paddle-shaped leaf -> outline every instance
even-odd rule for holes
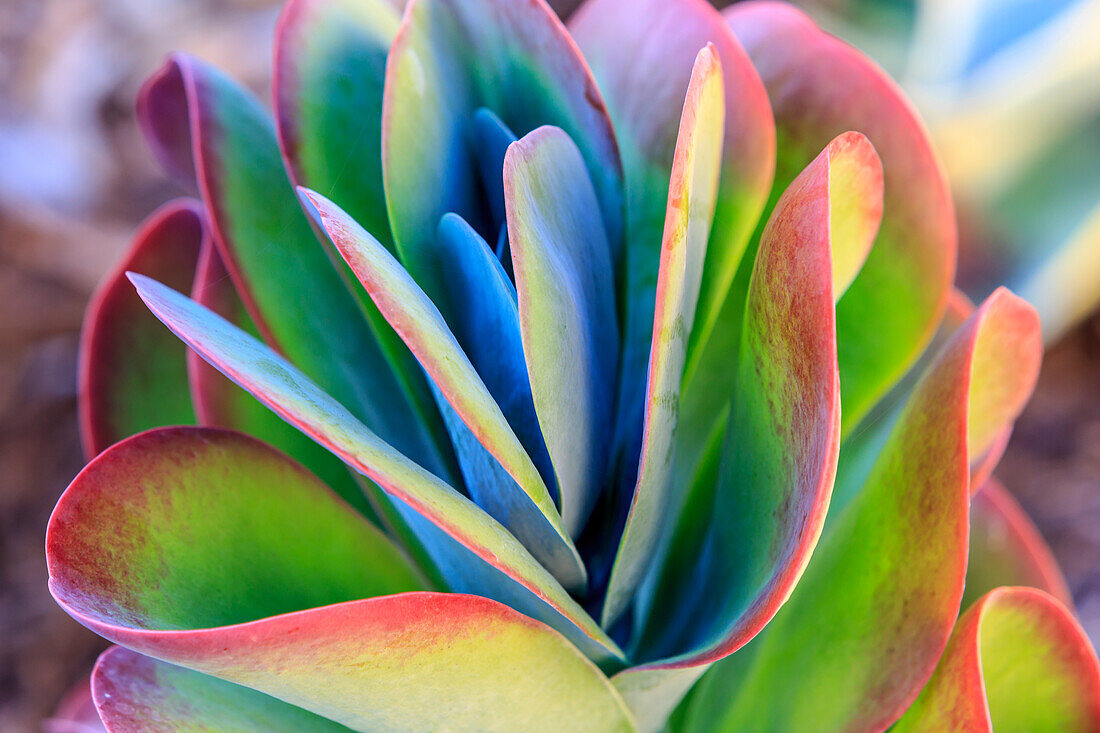
[[[586,572],[540,475],[488,390],[433,303],[386,249],[332,202],[309,189],[300,189],[325,232],[351,267],[378,308],[412,351],[451,407],[474,435],[476,440],[456,445],[472,497],[530,550],[537,560],[551,570],[567,589],[584,589]]]
[[[200,428],[170,428],[144,433],[112,447],[87,466],[62,496],[46,533],[51,592],[73,616],[105,637],[134,650],[256,689],[358,730],[436,728],[445,725],[503,730],[533,721],[595,721],[612,729],[629,729],[629,719],[606,678],[559,634],[499,603],[475,596],[405,591],[421,586],[416,573],[394,546],[298,465],[263,444],[239,434]]]
[[[775,162],[775,131],[766,91],[752,64],[720,14],[705,0],[589,0],[569,19],[569,27],[605,95],[622,157],[626,186],[626,243],[623,273],[624,313],[619,416],[621,439],[634,451],[641,435],[646,367],[649,354],[663,227],[684,96],[698,51],[711,42],[722,65],[726,113],[724,138],[721,143],[721,178],[694,328],[688,328],[691,343],[705,341],[770,190]]]
[[[331,727],[320,730],[341,730],[340,724],[357,731],[424,730],[532,731],[593,730],[628,733],[635,727],[618,694],[596,667],[557,633],[503,605],[481,597],[438,593],[406,593],[313,609],[234,626],[180,632],[156,651],[192,668],[261,691],[328,719]],[[156,634],[148,633],[127,640],[137,647],[154,647]],[[254,705],[257,694],[240,691],[232,703]],[[313,718],[298,711],[293,721],[315,725]],[[225,718],[219,714],[217,731],[226,730]],[[146,689],[154,701],[161,693]]]
[[[592,510],[605,471],[618,352],[618,338],[610,248],[598,201],[579,149],[565,132],[555,127],[541,127],[510,146],[505,160],[504,177],[506,216],[517,289],[522,339],[535,408],[555,472],[565,527],[576,537]]]
[[[333,258],[312,231],[284,170],[272,121],[257,99],[218,71],[189,56],[175,54],[142,88],[137,115],[159,158],[179,169],[185,165],[184,154],[192,159],[210,226],[224,263],[252,319],[266,341],[330,391],[359,418],[431,470],[447,477],[453,456],[428,387],[415,367],[408,369],[388,356],[389,338],[401,345],[380,317],[371,318],[334,265]]]
[[[962,608],[967,608],[988,591],[1000,586],[1028,586],[1040,589],[1052,595],[1068,608],[1072,608],[1073,604],[1067,583],[1050,549],[1035,526],[1011,494],[995,479],[990,479],[972,496],[969,559]]]
[[[912,393],[865,486],[829,528],[798,586],[767,629],[740,653],[717,663],[702,679],[680,714],[686,731],[739,730],[747,728],[844,730],[883,729],[899,717],[927,681],[945,645],[959,609],[966,566],[970,491],[967,441],[972,383],[982,378],[974,368],[1011,357],[1022,331],[1038,338],[1039,326],[1033,308],[1003,289],[993,294],[945,346]]]
[[[128,252],[100,284],[88,305],[81,334],[78,394],[81,434],[85,455],[89,459],[120,439],[156,426],[195,423],[195,414],[187,391],[186,348],[168,335],[136,295],[124,274],[132,270],[160,279],[179,289],[189,289],[204,237],[204,226],[198,201],[180,200],[168,203],[151,215],[138,231]]]
[[[147,733],[151,731],[186,731],[190,733],[339,733],[351,733],[348,728],[259,692],[206,675],[159,661],[121,647],[112,647],[99,657],[93,675],[93,691],[103,719],[111,733]]]
[[[865,266],[837,306],[837,329],[846,435],[913,363],[933,335],[950,294],[955,265],[956,239],[954,212],[945,178],[924,128],[904,95],[882,70],[855,49],[824,32],[793,5],[765,0],[734,4],[724,14],[755,66],[768,90],[780,141],[775,184],[780,191],[830,138],[850,129],[864,133],[883,159],[885,200],[881,229]]]
[[[406,521],[423,523],[412,528],[425,540],[426,550],[453,590],[497,597],[558,629],[593,659],[611,664],[623,656],[615,644],[513,536],[476,505],[386,443],[291,364],[252,337],[175,291],[140,275],[130,275],[139,293],[151,310],[189,346],[284,419],[298,427],[378,485],[409,512],[402,514]]]
[[[496,242],[497,232],[488,230],[491,214],[476,185],[481,152],[472,145],[477,140],[475,114],[484,107],[519,138],[546,123],[564,129],[578,147],[597,200],[597,210],[612,247],[618,247],[622,236],[622,169],[611,123],[593,78],[566,29],[545,2],[501,0],[411,0],[391,50],[385,84],[382,131],[383,172],[392,229],[403,264],[441,310],[446,286],[437,267],[435,228],[442,215],[454,211],[472,224],[487,241]],[[451,313],[443,308],[443,316],[451,321]]]
[[[644,586],[638,615],[644,625],[635,654],[649,663],[622,673],[614,680],[631,702],[643,705],[637,716],[659,724],[709,662],[737,651],[765,627],[789,595],[814,550],[829,501],[838,452],[840,403],[835,338],[832,233],[834,218],[833,196],[846,200],[841,186],[863,178],[847,175],[855,169],[872,182],[880,175],[879,161],[868,140],[855,132],[836,138],[786,190],[763,233],[748,297],[728,427],[720,453],[712,455],[709,486],[691,493],[668,543],[667,562]],[[874,211],[874,197],[864,205]]]
[[[1095,731],[1100,727],[1100,664],[1084,632],[1067,609],[1050,596],[1033,588],[998,588],[985,595],[961,617],[934,675],[914,704],[893,730],[900,733],[949,731],[1008,732],[1057,731],[1067,733]]]
[[[612,569],[600,624],[608,628],[627,605],[653,557],[655,545],[668,512],[667,500],[671,486],[674,443],[681,382],[688,341],[695,315],[704,260],[717,195],[725,110],[722,68],[714,46],[708,45],[698,53],[683,109],[669,189],[652,328],[641,453],[632,500]]]
[[[86,466],[59,501],[46,534],[51,593],[79,620],[91,626],[181,629],[237,623],[326,604],[425,587],[418,572],[390,542],[304,468],[276,450],[242,434],[212,428],[180,427],[153,429],[116,444]]]

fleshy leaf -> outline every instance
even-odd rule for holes
[[[714,46],[710,44],[698,53],[683,109],[669,189],[652,328],[641,452],[633,496],[611,573],[600,623],[607,629],[625,608],[651,561],[668,509],[667,503],[672,475],[672,465],[680,389],[689,336],[695,316],[701,277],[718,190],[725,110],[722,66]]]
[[[78,390],[81,434],[86,459],[91,458],[120,439],[156,426],[195,423],[195,414],[188,395],[185,359],[186,348],[163,330],[136,295],[125,276],[128,269],[160,279],[180,289],[189,289],[205,232],[200,206],[196,201],[180,200],[168,203],[151,215],[136,233],[129,251],[99,285],[87,308],[81,336]]]
[[[384,94],[382,141],[383,170],[391,224],[402,262],[433,301],[440,305],[446,286],[436,266],[435,224],[449,211],[464,217],[487,241],[496,242],[497,231],[489,231],[490,213],[480,195],[474,115],[486,108],[519,138],[546,123],[564,129],[577,145],[598,200],[598,210],[612,247],[618,248],[622,235],[622,169],[612,127],[601,96],[583,59],[562,23],[543,0],[411,0],[390,53]]]
[[[334,200],[386,246],[392,248],[381,170],[381,117],[386,58],[400,23],[400,11],[391,0],[292,0],[285,4],[276,30],[273,85],[278,136],[293,182],[321,191]]]
[[[569,26],[604,93],[615,128],[626,179],[626,249],[621,288],[624,293],[623,353],[620,390],[619,425],[628,426],[620,437],[631,460],[636,452],[629,443],[640,439],[645,390],[646,361],[649,354],[662,235],[681,108],[698,51],[712,42],[723,69],[726,114],[724,139],[721,152],[721,178],[694,328],[689,329],[690,343],[705,342],[771,187],[775,161],[775,131],[767,93],[754,67],[717,10],[703,0],[587,0],[569,20]]]
[[[503,605],[477,596],[420,592],[387,596],[317,608],[234,626],[178,632],[173,640],[164,632],[119,631],[132,646],[157,653],[192,668],[261,691],[286,702],[263,699],[268,714],[277,705],[283,721],[291,704],[328,719],[326,730],[342,730],[341,724],[358,731],[435,730],[511,731],[548,729],[565,730],[633,731],[634,725],[618,694],[600,672],[559,634]],[[251,709],[264,695],[155,663],[141,661],[142,666],[156,665],[158,683],[164,676],[192,701],[197,685],[204,684],[206,701],[214,690],[232,710],[217,710],[221,715],[239,713],[243,702]],[[293,707],[302,730],[315,730],[320,721]],[[159,687],[129,689],[158,697],[166,692],[163,681]],[[219,715],[216,731],[231,729],[225,717]],[[121,680],[133,679],[128,670],[122,670]],[[262,730],[285,730],[280,725]]]
[[[246,433],[278,448],[305,465],[346,501],[366,516],[376,519],[374,511],[349,470],[342,462],[292,426],[280,419],[248,393],[240,388],[191,350],[187,352],[187,368],[196,415],[201,425],[231,429]],[[201,251],[192,290],[193,299],[254,336],[259,336],[239,297],[212,242],[207,239]],[[158,320],[157,327],[164,330]]]
[[[453,590],[497,597],[556,628],[597,662],[613,664],[623,656],[615,644],[511,534],[473,503],[438,478],[395,450],[287,361],[241,330],[173,290],[140,275],[130,276],[149,308],[195,351],[283,418],[329,449],[356,470],[366,475],[409,512],[402,514],[424,540],[428,551]]]
[[[775,186],[781,189],[830,138],[849,129],[867,135],[884,161],[884,213],[876,243],[858,277],[837,305],[837,325],[845,435],[850,431],[917,358],[934,333],[950,293],[956,258],[956,236],[953,206],[945,178],[925,130],[908,101],[886,74],[858,51],[819,29],[801,11],[786,3],[761,1],[740,3],[726,10],[724,15],[748,53],[767,88],[775,116],[780,143]]]
[[[331,201],[307,189],[299,189],[316,213],[317,220],[360,280],[373,301],[415,355],[451,407],[477,439],[466,443],[455,442],[461,464],[469,463],[466,483],[473,499],[524,544],[541,563],[569,589],[583,589],[586,581],[584,568],[538,470],[434,304],[383,246]]]
[[[138,116],[154,148],[166,160],[182,153],[174,143],[188,138],[214,241],[238,292],[265,341],[319,382],[358,417],[429,469],[449,477],[453,456],[427,384],[419,370],[388,360],[389,339],[402,346],[379,315],[372,319],[335,266],[334,257],[313,233],[284,170],[272,120],[255,97],[215,69],[185,55],[175,55],[145,84],[139,97]]]
[[[350,733],[348,728],[259,692],[203,674],[156,660],[121,647],[112,647],[102,654],[97,662],[93,676],[94,693],[110,733],[147,733],[154,730],[163,733],[225,733]]]
[[[995,479],[988,479],[972,497],[969,556],[964,597],[962,607],[967,608],[985,593],[999,586],[1027,586],[1037,588],[1052,595],[1068,608],[1072,609],[1073,604],[1067,583],[1050,549],[1035,526],[1012,495]]]
[[[517,292],[501,262],[469,224],[456,214],[447,214],[440,221],[438,228],[440,250],[453,285],[453,296],[451,309],[455,322],[449,324],[456,338],[536,465],[556,502],[557,487],[549,457],[535,411],[521,337]],[[477,293],[479,297],[465,297],[470,293]]]
[[[828,506],[839,448],[840,402],[836,346],[832,233],[833,195],[844,201],[853,169],[874,182],[880,167],[874,150],[863,135],[848,133],[835,139],[786,190],[763,233],[747,298],[740,356],[736,363],[728,430],[715,436],[722,448],[713,452],[708,491],[693,491],[677,520],[664,565],[644,588],[638,613],[644,623],[635,655],[649,663],[616,676],[616,686],[649,688],[651,695],[627,696],[648,706],[639,719],[663,721],[677,700],[673,693],[701,674],[706,665],[743,647],[771,620],[795,587],[816,545]]]
[[[696,544],[694,579],[709,590],[699,595],[692,621],[680,615],[681,628],[666,627],[688,638],[660,638],[660,654],[683,654],[673,666],[701,663],[732,652],[752,638],[786,598],[814,548],[828,504],[839,443],[839,401],[834,312],[832,232],[833,195],[844,197],[840,184],[852,182],[846,176],[834,181],[833,172],[858,168],[873,181],[878,169],[878,158],[867,139],[855,132],[836,138],[786,190],[763,233],[749,290],[731,413],[713,495],[684,508],[685,513],[706,516],[707,529],[701,539],[682,535],[673,541]],[[663,611],[652,618],[658,636],[685,590],[683,573],[666,566],[667,581],[675,582],[678,592],[657,591]],[[685,655],[684,644],[707,652]]]
[[[421,586],[413,569],[391,543],[303,469],[269,447],[240,434],[201,428],[167,428],[142,434],[109,448],[83,470],[58,502],[46,536],[51,593],[71,615],[96,632],[133,650],[256,689],[359,730],[439,728],[443,721],[461,728],[480,718],[498,729],[538,714],[553,719],[589,715],[600,722],[628,721],[606,678],[559,634],[503,605],[477,596],[403,591]],[[549,709],[533,710],[536,699]]]
[[[50,520],[46,541],[51,592],[62,606],[87,626],[120,624],[137,628],[185,629],[239,623],[271,615],[383,594],[424,588],[417,570],[379,531],[354,512],[306,469],[271,447],[243,434],[211,428],[156,428],[114,445],[86,466],[62,496]]]
[[[505,160],[504,180],[507,221],[517,289],[522,339],[535,408],[555,472],[565,526],[575,538],[590,514],[605,473],[618,353],[618,336],[611,255],[595,192],[579,149],[562,129],[541,127],[510,146]]]
[[[1016,334],[1022,326],[1038,332],[1033,308],[1002,289],[990,297],[945,346],[912,393],[865,486],[830,525],[805,574],[767,629],[740,653],[719,662],[704,676],[681,711],[684,730],[796,729],[882,729],[897,719],[930,677],[957,617],[966,567],[969,505],[969,457],[967,447],[971,377],[974,368],[1014,354]]]
[[[1062,733],[1094,731],[1100,728],[1100,664],[1083,630],[1067,609],[1050,596],[1033,588],[1001,587],[985,595],[961,617],[934,675],[914,704],[893,730],[903,733],[911,731],[946,731],[1005,732],[1058,731]]]

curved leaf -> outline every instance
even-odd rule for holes
[[[721,176],[694,327],[689,329],[691,351],[707,340],[736,269],[770,191],[775,161],[775,130],[766,90],[747,56],[717,10],[703,0],[587,0],[569,20],[569,28],[588,61],[606,99],[623,159],[627,198],[624,282],[623,361],[621,367],[619,424],[630,431],[619,440],[638,442],[640,438],[645,387],[646,361],[649,355],[661,243],[682,103],[698,51],[711,42],[721,62],[725,89],[725,133],[721,148]]]
[[[193,351],[187,349],[187,370],[196,414],[201,425],[238,430],[268,443],[301,462],[351,505],[372,519],[377,519],[362,490],[343,463],[294,427],[280,419],[249,394],[224,376]],[[258,333],[237,293],[212,242],[207,239],[200,254],[192,292],[193,299],[254,336],[258,338]],[[163,329],[158,320],[157,327]]]
[[[1028,586],[1040,589],[1050,594],[1068,608],[1072,609],[1073,604],[1067,583],[1050,549],[1035,526],[1011,494],[995,479],[988,479],[973,496],[971,506],[971,521],[969,555],[965,590],[962,607],[967,608],[988,591],[1000,586]]]
[[[293,182],[322,192],[337,202],[380,241],[392,249],[381,170],[381,117],[386,58],[400,23],[400,9],[390,0],[291,0],[284,5],[276,30],[273,73],[273,97],[279,142]]]
[[[884,161],[884,208],[881,227],[870,257],[837,306],[838,347],[841,373],[844,434],[848,434],[916,359],[931,338],[945,308],[954,275],[957,239],[953,206],[945,178],[923,126],[909,102],[886,74],[858,51],[819,29],[800,11],[790,4],[760,0],[733,5],[724,15],[754,63],[769,93],[780,141],[775,187],[780,190],[829,139],[849,129],[867,135]]]
[[[237,733],[349,733],[348,728],[256,691],[206,675],[162,662],[121,647],[112,647],[100,656],[93,673],[94,693],[109,733],[146,733],[153,730],[164,733],[222,733],[226,731]]]
[[[850,132],[835,139],[790,186],[776,206],[762,236],[749,291],[728,427],[710,493],[695,493],[684,508],[671,541],[668,558],[692,558],[687,568],[666,562],[652,585],[647,586],[640,615],[645,622],[636,654],[650,663],[620,674],[615,681],[622,689],[631,675],[644,675],[654,687],[663,672],[674,689],[700,674],[704,665],[737,651],[762,630],[790,595],[816,546],[829,503],[839,447],[840,401],[836,349],[834,275],[832,243],[834,203],[848,200],[843,186],[862,180],[853,171],[874,182],[879,174],[879,161],[866,137]],[[638,717],[661,720],[669,712],[668,707]],[[874,196],[864,204],[874,211]]]
[[[357,276],[379,309],[412,351],[451,407],[476,437],[470,446],[455,441],[460,460],[475,463],[467,473],[467,485],[474,500],[506,527],[568,588],[582,589],[586,583],[585,570],[540,474],[434,304],[383,246],[331,201],[307,189],[299,189],[312,207],[318,222]],[[484,457],[467,455],[471,451],[490,454]]]
[[[81,334],[78,394],[81,435],[85,455],[88,460],[118,440],[156,426],[195,423],[195,414],[188,394],[185,361],[186,348],[164,330],[135,294],[124,275],[133,270],[165,281],[180,289],[189,289],[205,234],[200,205],[195,201],[182,199],[165,204],[146,220],[136,234],[128,252],[97,288],[88,305]]]
[[[894,729],[898,732],[960,730],[980,732],[1045,731],[1094,731],[1100,728],[1100,664],[1083,630],[1068,611],[1053,598],[1036,589],[1011,587],[992,590],[962,615],[934,675],[920,696]]]
[[[423,376],[415,369],[396,369],[386,356],[386,341],[378,329],[380,318],[370,318],[334,265],[333,258],[312,231],[284,170],[272,122],[258,100],[220,72],[186,55],[175,55],[147,81],[139,96],[138,118],[159,157],[183,167],[182,154],[190,153],[214,239],[237,291],[264,339],[323,385],[355,414],[431,470],[449,477],[453,458],[437,411]]]
[[[276,706],[285,722],[288,708],[296,713],[292,721],[318,728],[321,722],[291,704],[328,719],[320,730],[341,730],[341,724],[358,731],[413,730],[544,731],[567,730],[632,731],[635,727],[618,694],[596,667],[554,631],[501,604],[476,596],[420,592],[373,598],[269,618],[246,624],[177,633],[173,639],[160,632],[120,631],[127,643],[143,651],[151,651],[198,670],[266,693],[286,703],[214,680],[214,689],[239,715],[242,702],[254,707],[261,699],[268,716]],[[189,673],[172,669],[171,683],[193,686],[186,693],[191,700],[198,680]],[[134,690],[160,696],[166,692],[161,688]],[[219,716],[218,730],[226,730],[226,718]],[[206,699],[214,691],[206,682]]]
[[[643,434],[635,487],[610,576],[600,624],[606,628],[615,621],[633,597],[635,589],[651,563],[663,522],[667,516],[680,389],[689,336],[695,318],[701,277],[717,195],[725,110],[722,68],[714,46],[708,45],[698,53],[684,105],[669,191],[655,302],[646,392]]]
[[[565,28],[543,0],[411,0],[390,53],[385,86],[382,131],[383,171],[391,224],[402,262],[435,304],[442,304],[446,287],[436,266],[435,225],[445,213],[455,212],[471,223],[487,241],[496,241],[497,231],[489,231],[489,207],[481,198],[477,184],[474,118],[478,109],[488,109],[519,138],[545,123],[563,128],[578,146],[597,198],[599,214],[611,245],[617,252],[622,235],[622,169],[611,123],[601,96],[584,61]],[[445,309],[442,314],[450,323],[452,314]]]
[[[575,538],[590,514],[604,478],[619,345],[610,251],[595,192],[580,151],[564,130],[542,126],[509,147],[504,168],[506,214],[518,295],[521,331],[535,409],[555,471],[565,527]]]
[[[1003,289],[993,294],[951,339],[914,389],[865,486],[832,523],[800,582],[765,632],[741,652],[716,664],[699,683],[682,712],[684,730],[741,730],[745,728],[839,730],[884,728],[899,717],[931,675],[957,617],[966,567],[970,489],[967,441],[973,369],[1013,355],[1020,330],[1039,334],[1034,309]]]
[[[475,596],[406,591],[421,586],[417,574],[393,545],[297,464],[259,442],[240,434],[201,428],[168,428],[141,434],[109,449],[85,468],[61,498],[51,518],[46,540],[51,593],[73,617],[102,635],[139,652],[256,689],[358,730],[438,728],[444,722],[463,728],[478,720],[494,730],[533,720],[590,719],[626,730],[630,722],[606,678],[559,634],[501,604]]]
[[[535,411],[523,348],[516,290],[501,262],[466,221],[454,213],[443,216],[436,231],[455,294],[451,311],[457,319],[451,326],[455,336],[537,467],[548,489],[557,502],[557,487],[549,457]],[[479,297],[464,297],[476,292]]]
[[[181,629],[231,624],[322,605],[425,587],[418,573],[397,548],[297,462],[249,436],[219,429],[178,427],[147,431],[113,446],[87,465],[64,493],[50,519],[46,545],[51,591],[64,609],[88,626]]]
[[[145,302],[157,316],[196,352],[278,414],[372,480],[397,502],[401,515],[425,541],[425,549],[452,589],[497,598],[560,630],[589,656],[613,667],[623,656],[615,644],[511,534],[473,503],[382,440],[286,360],[234,326],[173,290],[140,275],[130,276]]]

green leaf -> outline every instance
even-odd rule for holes
[[[961,617],[931,681],[894,729],[899,732],[957,730],[1010,733],[1095,731],[1100,725],[1100,664],[1083,630],[1065,607],[1043,592],[1029,588],[998,588],[985,595]]]
[[[512,535],[480,508],[437,477],[396,451],[282,357],[223,319],[169,288],[139,275],[130,276],[148,307],[195,351],[277,413],[371,479],[396,501],[403,517],[424,542],[426,551],[453,591],[477,593],[499,599],[558,629],[592,658],[613,667],[623,658],[619,648]]]
[[[669,192],[652,328],[642,444],[632,501],[612,568],[600,623],[607,629],[629,604],[641,579],[650,566],[661,530],[667,517],[680,390],[689,336],[694,322],[704,259],[717,196],[725,111],[723,73],[715,47],[709,44],[698,53],[683,110]]]
[[[128,269],[165,280],[178,288],[189,290],[205,235],[201,209],[197,201],[180,199],[164,205],[147,219],[136,233],[129,250],[115,268],[101,281],[88,306],[81,334],[78,401],[82,443],[88,460],[115,442],[146,429],[166,425],[195,423],[195,415],[188,392],[185,360],[186,348],[164,331],[140,301],[124,276]]]
[[[735,271],[770,191],[775,162],[775,130],[767,94],[756,70],[720,14],[710,4],[693,0],[589,0],[569,19],[570,28],[605,95],[623,160],[627,196],[625,261],[621,285],[624,312],[619,417],[621,447],[633,456],[640,438],[645,395],[645,371],[649,354],[661,243],[682,104],[698,51],[712,42],[723,69],[726,114],[724,139],[721,145],[721,176],[694,327],[689,329],[691,346],[706,342]]]
[[[378,524],[380,523],[364,492],[344,463],[295,428],[279,418],[248,393],[233,383],[193,351],[187,350],[187,366],[192,396],[200,424],[231,429],[246,433],[278,448],[305,465],[346,501]],[[255,337],[259,335],[236,291],[212,242],[207,239],[200,254],[192,295],[195,300]],[[163,325],[158,322],[157,327],[163,331]]]
[[[93,692],[109,733],[146,733],[152,730],[169,733],[348,733],[350,729],[264,694],[213,677],[155,660],[121,647],[113,647],[99,657],[93,675]]]
[[[453,459],[445,432],[424,378],[416,369],[398,369],[387,358],[385,334],[376,329],[381,318],[371,319],[335,265],[340,261],[314,236],[284,169],[271,119],[255,97],[216,70],[190,57],[176,54],[146,84],[139,98],[138,115],[154,147],[164,161],[176,160],[177,169],[193,162],[215,243],[238,292],[265,341],[330,390],[342,404],[409,455],[441,475],[450,476]]]
[[[983,378],[976,366],[1009,360],[1023,331],[1036,346],[1040,329],[1033,308],[1003,289],[992,295],[951,339],[914,389],[864,488],[832,522],[790,599],[760,636],[740,652],[716,664],[700,682],[679,714],[685,731],[752,729],[815,730],[882,729],[898,718],[931,675],[957,616],[966,566],[970,490],[967,440],[972,382]]]
[[[743,3],[725,10],[725,16],[755,65],[768,91],[777,124],[779,156],[774,187],[781,191],[829,139],[853,129],[867,135],[882,159],[884,175],[884,204],[881,228],[868,260],[837,306],[838,349],[844,410],[843,429],[846,436],[916,360],[933,335],[950,295],[956,256],[955,213],[945,177],[926,132],[908,100],[884,72],[855,49],[824,32],[794,6],[777,3]]]
[[[610,119],[590,71],[560,20],[542,0],[527,2],[508,0],[411,0],[392,48],[385,86],[382,135],[383,170],[391,225],[403,264],[450,322],[452,314],[442,307],[446,285],[437,266],[436,224],[446,212],[461,215],[489,242],[496,242],[497,230],[489,231],[492,203],[482,200],[479,183],[476,114],[483,108],[492,113],[518,138],[547,123],[564,129],[578,146],[597,198],[599,215],[612,246],[617,252],[622,238],[622,168]]]

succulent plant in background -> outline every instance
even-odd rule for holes
[[[743,3],[722,14],[700,0],[588,0],[565,26],[538,0],[290,0],[277,27],[273,119],[250,94],[196,59],[176,55],[146,83],[137,114],[162,165],[200,193],[154,213],[88,310],[81,377],[82,425],[90,462],[59,500],[47,532],[51,592],[70,615],[115,643],[92,673],[92,697],[107,730],[880,730],[898,720],[908,730],[1018,722],[1084,731],[1100,725],[1100,673],[1048,552],[1006,492],[984,484],[1037,377],[1041,334],[1034,310],[1003,289],[975,309],[954,293],[954,213],[941,170],[917,116],[882,70],[783,3]],[[956,626],[965,589],[976,601]]]

